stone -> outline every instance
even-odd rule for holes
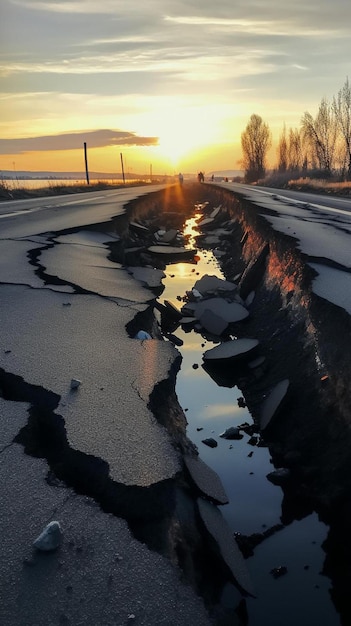
[[[33,543],[33,545],[36,549],[40,551],[47,552],[53,551],[57,549],[61,543],[62,539],[62,530],[60,525],[58,521],[52,521],[45,527],[41,534],[37,537]]]
[[[212,438],[207,438],[203,440],[202,439],[202,444],[203,443],[208,446],[212,448],[217,447],[218,443]]]
[[[271,482],[276,485],[281,485],[285,483],[289,479],[291,474],[289,469],[285,468],[277,468],[277,469],[267,475],[267,479]]]
[[[272,576],[276,579],[281,577],[288,573],[287,567],[283,566],[278,566],[280,567],[273,568],[270,572]]]
[[[152,339],[151,335],[146,331],[142,330],[139,330],[135,336],[134,338],[140,340],[148,340]]]
[[[221,438],[224,438],[230,440],[238,440],[243,438],[243,436],[240,432],[239,428],[235,427],[229,427],[221,434],[220,435]]]
[[[70,384],[71,391],[72,390],[79,389],[77,388],[81,385],[81,381],[79,379],[73,378],[72,377]]]

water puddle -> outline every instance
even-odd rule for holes
[[[274,469],[268,448],[257,446],[257,439],[243,432],[243,439],[230,441],[219,436],[227,428],[245,423],[254,424],[248,409],[243,405],[241,391],[235,386],[231,388],[219,386],[201,366],[203,352],[217,344],[193,328],[189,330],[184,324],[173,332],[184,344],[178,348],[182,355],[182,366],[177,376],[176,391],[179,402],[186,414],[188,424],[187,435],[197,446],[200,458],[219,475],[229,498],[229,504],[219,507],[233,532],[248,536],[257,533],[268,533],[270,528],[276,531],[254,548],[254,553],[247,562],[257,593],[257,598],[247,600],[249,626],[292,626],[298,624],[336,626],[340,623],[329,594],[330,580],[320,574],[325,556],[321,546],[327,535],[328,529],[314,514],[285,526],[281,524],[283,493],[281,488],[270,483],[265,476]],[[198,263],[173,263],[165,268],[166,277],[163,282],[165,288],[159,299],[162,304],[166,299],[182,307],[182,298],[205,273],[224,278],[218,261],[212,250],[198,250]],[[199,215],[187,221],[184,235],[189,236],[189,246],[195,245],[192,237],[196,234],[196,221]],[[231,600],[231,585],[223,593],[223,603],[230,606]],[[218,447],[210,448],[201,441],[210,437],[216,440]],[[281,567],[288,568],[285,575],[274,577],[271,571]]]

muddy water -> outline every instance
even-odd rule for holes
[[[220,508],[233,532],[248,536],[254,533],[262,533],[281,523],[283,491],[269,482],[266,477],[273,468],[268,448],[250,444],[250,436],[245,434],[241,440],[229,441],[218,437],[226,428],[253,421],[247,409],[239,406],[237,401],[243,395],[237,387],[229,388],[218,386],[201,367],[203,351],[216,345],[202,336],[198,330],[187,330],[185,326],[177,328],[174,334],[184,343],[178,348],[182,355],[182,365],[177,377],[176,391],[179,402],[186,413],[188,424],[187,435],[196,444],[201,459],[209,465],[221,478],[229,499],[229,504]],[[332,626],[341,624],[329,595],[330,581],[321,572],[325,555],[322,546],[329,528],[319,521],[316,513],[281,528],[255,548],[253,556],[247,561],[257,594],[256,598],[247,600],[249,626],[297,626]],[[167,265],[161,302],[166,299],[175,302],[194,286],[195,281],[207,273],[223,278],[219,263],[212,251],[198,250],[199,261],[194,265],[189,262]],[[223,603],[229,606],[236,596],[229,585],[223,595]],[[195,218],[187,221],[185,233],[190,235],[189,246],[193,243],[190,237],[195,234]],[[275,579],[270,571],[281,566],[287,567],[287,574]],[[214,438],[219,445],[215,448],[210,448],[201,442],[208,437]]]

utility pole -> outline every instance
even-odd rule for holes
[[[85,141],[84,143],[84,151],[85,165],[86,177],[87,185],[91,184],[90,183],[89,178],[88,166],[87,153],[87,145]]]
[[[150,164],[150,182],[152,182],[152,164]]]
[[[124,154],[120,153],[121,163],[122,170],[123,184],[125,184],[125,177],[123,161],[123,155]]]

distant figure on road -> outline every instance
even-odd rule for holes
[[[198,174],[198,182],[204,182],[204,175],[202,171],[201,170]]]
[[[211,179],[212,183],[214,180],[214,174],[212,174]]]
[[[182,173],[179,173],[178,176],[179,184],[182,185],[183,183],[184,178]]]

